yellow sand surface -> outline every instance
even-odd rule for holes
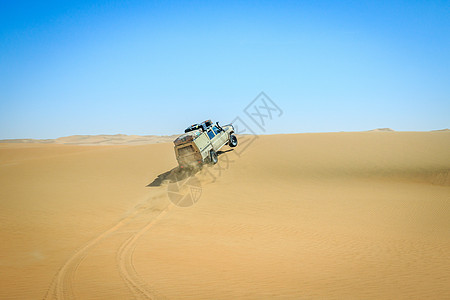
[[[75,145],[24,143],[1,143],[0,151],[0,299],[362,299],[450,299],[450,132],[403,132],[375,131],[347,133],[320,133],[239,137],[239,145],[233,150],[225,146],[216,166],[207,166],[195,173],[177,172],[172,144],[79,146]]]

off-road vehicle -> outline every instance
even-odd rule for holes
[[[205,163],[217,164],[218,160],[218,156],[217,152],[225,145],[229,145],[231,147],[237,147],[237,139],[234,133],[234,128],[232,124],[222,126],[221,127],[217,121],[214,125],[209,119],[199,124],[192,125],[186,129],[184,134],[178,137],[174,142],[175,147],[174,148],[176,157],[180,168],[190,168],[202,166]]]

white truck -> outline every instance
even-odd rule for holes
[[[217,121],[214,125],[209,119],[199,124],[192,125],[186,129],[184,134],[178,137],[174,142],[175,147],[174,148],[176,157],[180,168],[191,168],[200,167],[205,163],[216,164],[218,161],[218,156],[217,152],[225,145],[229,145],[231,147],[237,147],[237,139],[234,133],[234,128],[232,124],[222,126],[221,127]]]

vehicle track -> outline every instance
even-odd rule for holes
[[[91,248],[106,237],[118,229],[137,214],[137,213],[123,219],[107,230],[92,240],[73,254],[63,265],[59,270],[56,275],[49,289],[43,299],[62,299],[69,298],[69,299],[74,297],[73,288],[73,283],[75,274],[83,260],[86,256],[90,248]]]
[[[142,213],[142,210],[137,209],[141,203],[139,203],[135,208],[135,210],[127,216],[119,221],[110,228],[99,235],[78,250],[62,265],[56,274],[43,298],[44,299],[55,299],[59,300],[66,299],[73,299],[75,295],[73,285],[78,269],[91,248],[129,222],[138,215]],[[151,221],[141,230],[129,239],[132,244],[136,243],[137,239],[155,223]],[[167,210],[164,210],[156,217],[155,221],[167,213]],[[129,247],[127,247],[125,252],[127,256],[132,254],[135,248],[131,247],[131,253],[128,255]],[[119,265],[119,269],[123,270],[123,268]],[[130,282],[134,283],[133,278]]]
[[[142,228],[127,239],[125,241],[120,247],[117,253],[117,259],[120,275],[133,295],[137,299],[164,299],[165,297],[158,293],[142,280],[142,278],[137,273],[133,263],[133,255],[136,248],[137,241],[159,220],[163,217],[173,208],[174,204],[169,204],[166,209],[160,212],[154,219],[149,222]]]

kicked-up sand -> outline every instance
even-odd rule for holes
[[[450,132],[401,132],[375,131],[348,133],[323,133],[240,137],[238,148],[223,147],[217,166],[207,166],[193,175],[175,172],[176,162],[171,143],[140,145],[89,146],[27,143],[0,143],[0,299],[352,299],[450,299]]]

